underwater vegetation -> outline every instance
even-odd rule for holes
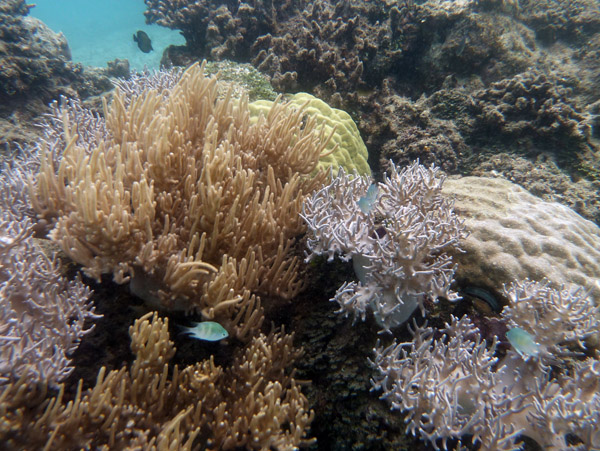
[[[6,0],[0,8],[0,449],[342,450],[514,449],[600,450],[600,229],[598,163],[600,16],[596,0],[335,1],[225,2],[218,0],[146,0],[146,20],[181,31],[187,44],[166,49],[161,71],[131,72],[128,61],[110,61],[105,69],[73,64],[65,38],[28,15],[31,7],[22,0]],[[133,38],[141,53],[153,51],[150,37],[138,31]]]

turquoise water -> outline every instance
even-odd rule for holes
[[[63,32],[68,41],[73,60],[91,66],[106,67],[106,62],[117,58],[129,60],[132,69],[158,68],[164,48],[171,44],[183,45],[185,41],[179,32],[154,25],[145,25],[143,13],[145,6],[143,0],[38,0],[30,14],[46,23],[54,32]],[[131,36],[138,30],[144,30],[151,38],[154,51],[147,54],[141,52]]]

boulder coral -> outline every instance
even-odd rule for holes
[[[307,118],[314,118],[317,122],[317,128],[324,131],[331,137],[325,150],[319,161],[318,168],[325,170],[331,170],[335,177],[341,167],[348,173],[356,172],[360,175],[370,175],[371,171],[368,162],[368,152],[355,123],[349,114],[342,110],[330,107],[327,103],[307,93],[297,93],[288,97],[288,104],[302,110]],[[258,118],[262,112],[266,116],[270,110],[276,103],[266,100],[258,100],[249,104],[253,118]]]
[[[455,212],[463,220],[469,235],[461,244],[465,252],[453,254],[458,265],[457,278],[459,282],[475,285],[501,292],[503,285],[518,280],[528,279],[536,281],[548,280],[557,285],[572,283],[590,289],[595,302],[600,305],[600,227],[585,219],[566,206],[553,202],[548,202],[536,197],[517,185],[499,178],[464,177],[447,179],[442,192],[446,195],[455,199]]]

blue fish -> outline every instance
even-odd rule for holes
[[[533,335],[519,327],[511,328],[505,333],[508,340],[517,353],[519,353],[523,358],[527,359],[528,357],[537,356],[542,349],[541,345],[536,342]]]
[[[377,199],[378,191],[378,186],[375,184],[371,184],[368,189],[366,195],[360,198],[357,203],[358,203],[359,207],[363,213],[368,214],[371,209],[372,209],[373,205]]]
[[[187,335],[199,340],[212,341],[218,341],[228,337],[229,335],[227,331],[223,326],[216,322],[210,321],[206,321],[202,322],[194,322],[192,327],[179,326],[182,330],[181,334]]]

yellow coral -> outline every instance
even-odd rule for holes
[[[316,119],[318,128],[322,129],[327,136],[335,129],[324,154],[320,158],[318,167],[325,169],[332,169],[333,175],[337,175],[339,168],[343,167],[348,174],[355,171],[360,175],[370,175],[371,171],[367,161],[368,157],[368,152],[355,123],[349,114],[342,110],[332,108],[326,103],[308,93],[297,93],[290,97],[289,104],[304,109],[304,115]],[[248,104],[254,121],[262,114],[267,116],[274,102],[266,100],[259,100]]]

